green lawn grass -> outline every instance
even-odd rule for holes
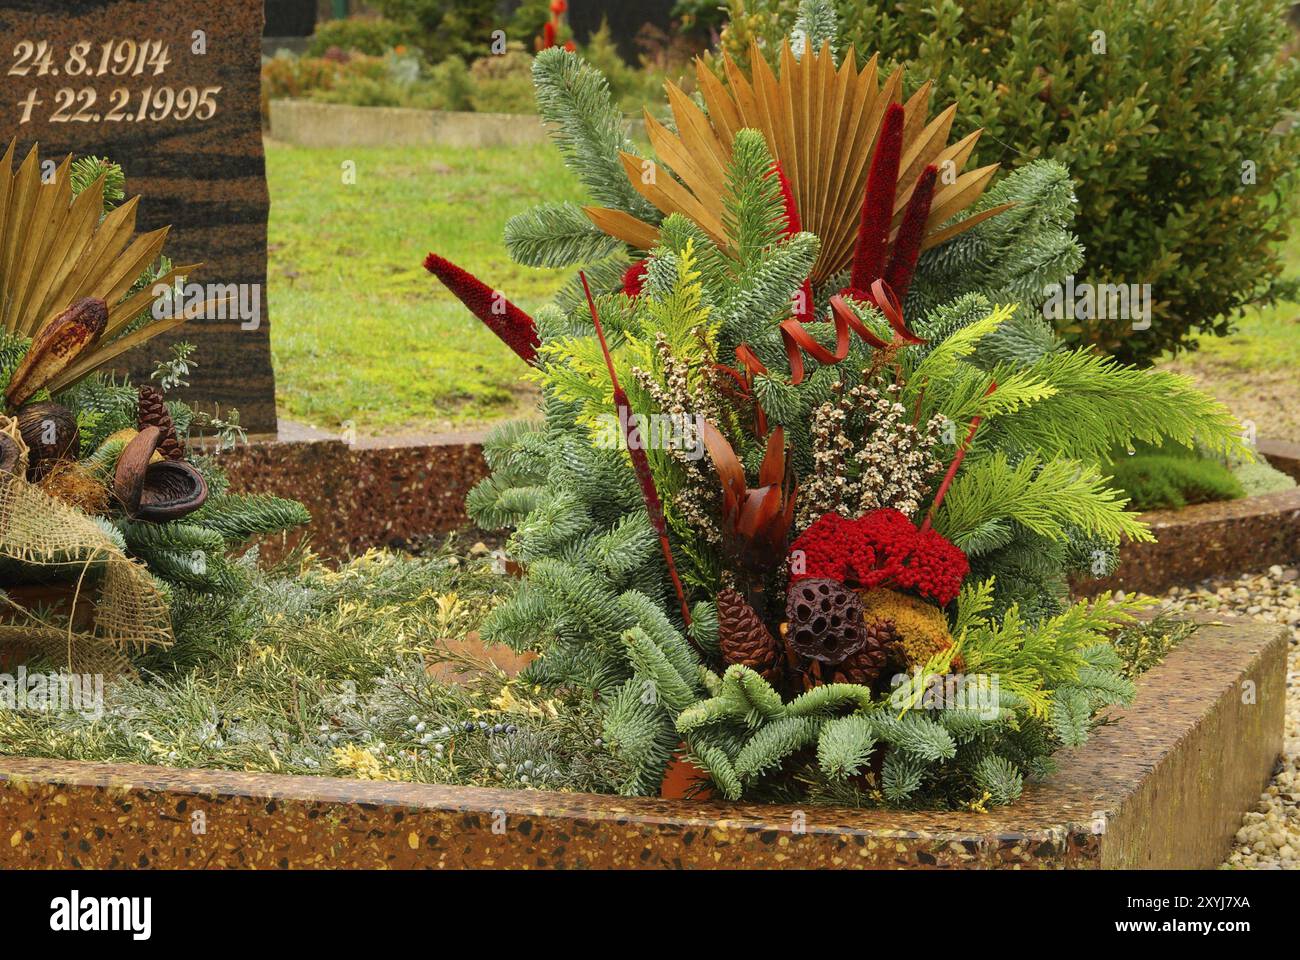
[[[430,249],[450,258],[531,311],[551,299],[570,271],[529,269],[512,263],[505,251],[501,234],[507,218],[542,200],[583,200],[581,189],[551,146],[482,149],[406,148],[318,150],[267,142],[267,159],[271,198],[269,274],[272,340],[280,416],[332,431],[351,421],[362,435],[445,430],[494,421],[526,411],[533,395],[519,360],[421,267]],[[1186,372],[1256,425],[1260,435],[1300,440],[1300,304],[1287,303],[1248,311],[1230,337],[1201,337],[1199,350],[1162,365]],[[1300,223],[1286,247],[1287,274],[1300,274]],[[343,183],[344,161],[355,162],[356,184]]]
[[[280,416],[333,432],[350,420],[362,435],[457,428],[513,415],[532,393],[520,380],[524,364],[421,267],[429,250],[451,258],[531,312],[550,299],[567,276],[566,270],[536,270],[515,265],[503,250],[502,231],[508,217],[542,200],[582,199],[580,190],[552,146],[466,150],[442,148],[308,149],[268,141],[266,154],[271,198],[268,277],[273,352]],[[344,183],[344,163],[355,163],[355,184]]]

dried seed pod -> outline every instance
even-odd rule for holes
[[[39,480],[45,475],[53,464],[64,459],[75,459],[79,451],[80,437],[75,415],[63,405],[48,401],[26,404],[17,413],[18,427],[29,452],[28,479]]]
[[[96,340],[106,327],[108,316],[107,306],[104,300],[96,298],[84,298],[74,303],[38,332],[22,362],[14,372],[6,389],[5,398],[10,407],[19,407],[76,361],[83,351]]]
[[[144,484],[137,514],[138,519],[159,523],[178,519],[200,508],[207,499],[208,492],[206,482],[201,474],[185,461],[164,460],[150,464],[146,471]]]
[[[114,493],[130,518],[154,522],[163,522],[180,518],[200,508],[207,499],[207,485],[201,474],[186,462],[165,460],[152,462],[162,438],[162,432],[156,427],[148,427],[137,434],[122,452],[117,463],[114,480]]]
[[[863,620],[861,603],[856,593],[836,581],[828,579],[808,579],[799,581],[790,586],[787,598],[787,618],[789,627],[786,639],[790,648],[800,655],[831,665],[840,663],[863,648],[868,639]]]

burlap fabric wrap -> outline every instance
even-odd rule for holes
[[[73,602],[67,613],[75,611],[77,599],[91,599],[95,609],[87,627],[68,615],[61,619],[41,616],[41,611],[23,608],[0,594],[0,644],[12,642],[38,650],[75,672],[111,675],[131,669],[126,654],[172,643],[168,604],[144,568],[127,557],[98,525],[88,516],[46,495],[42,490],[13,475],[0,473],[0,557],[28,565],[63,568],[73,578]]]

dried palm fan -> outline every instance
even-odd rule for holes
[[[74,350],[64,351],[54,368],[43,370],[37,389],[62,390],[130,349],[185,321],[181,316],[158,319],[122,336],[122,331],[155,301],[154,285],[168,285],[200,265],[175,266],[147,288],[128,295],[137,278],[159,258],[169,227],[133,237],[139,196],[129,199],[102,218],[104,177],[73,198],[69,155],[46,183],[41,175],[38,147],[34,145],[15,173],[12,165],[17,140],[13,140],[0,160],[0,329],[38,339],[38,335],[76,303],[102,301],[108,313],[101,329]]]
[[[673,133],[646,112],[646,131],[659,159],[681,180],[659,175],[644,183],[641,159],[627,153],[619,154],[634,188],[664,214],[681,213],[696,222],[714,241],[726,247],[723,211],[726,171],[735,134],[746,127],[760,131],[789,181],[804,229],[816,234],[823,243],[811,277],[818,284],[849,267],[872,151],[888,105],[899,101],[902,84],[901,67],[880,84],[875,55],[860,72],[851,48],[837,69],[827,45],[796,60],[787,41],[780,54],[780,75],[775,74],[756,45],[751,51],[752,79],[724,53],[725,84],[700,60],[695,63],[699,86],[708,109],[707,115],[677,85],[666,84],[677,132]],[[979,198],[997,170],[996,164],[961,173],[981,133],[977,130],[950,146],[947,141],[956,109],[954,104],[926,123],[931,83],[926,81],[907,102],[890,240],[891,248],[916,182],[928,165],[944,172],[926,220],[921,250],[932,248],[1007,207],[994,207],[954,224],[943,226]],[[588,206],[585,213],[602,231],[644,250],[657,242],[657,228],[621,211]]]

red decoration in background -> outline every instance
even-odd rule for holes
[[[905,112],[901,104],[893,103],[887,109],[870,166],[852,266],[850,285],[843,293],[864,301],[869,298],[857,292],[869,290],[874,280],[884,277],[885,257],[891,226],[901,153]]]
[[[962,551],[934,530],[917,528],[905,515],[891,508],[881,508],[852,521],[834,513],[826,514],[806,529],[792,546],[791,553],[802,550],[804,563],[800,572],[791,574],[791,582],[807,579],[831,579],[850,586],[868,589],[885,586],[907,591],[945,605],[955,598],[969,569],[968,560]]]
[[[499,291],[495,291],[471,274],[435,253],[429,253],[424,262],[425,268],[432,273],[479,319],[523,359],[532,366],[536,363],[536,352],[540,344],[533,318],[507,300]]]
[[[535,39],[535,46],[539,51],[551,48],[557,45],[559,33],[562,23],[562,18],[568,8],[566,0],[552,0],[549,6],[551,19],[543,24],[542,37]],[[576,44],[570,39],[564,42],[563,46],[566,51],[572,52],[576,51]]]
[[[787,226],[785,232],[786,237],[802,232],[802,224],[790,183],[780,163],[776,160],[773,169],[778,178],[782,195]],[[810,278],[805,278],[800,291],[802,303],[792,307],[792,315],[798,319],[805,322],[813,318],[814,311],[813,296]]]
[[[634,298],[641,295],[648,266],[648,259],[642,259],[633,263],[624,273],[622,283],[622,292],[629,297]]]

